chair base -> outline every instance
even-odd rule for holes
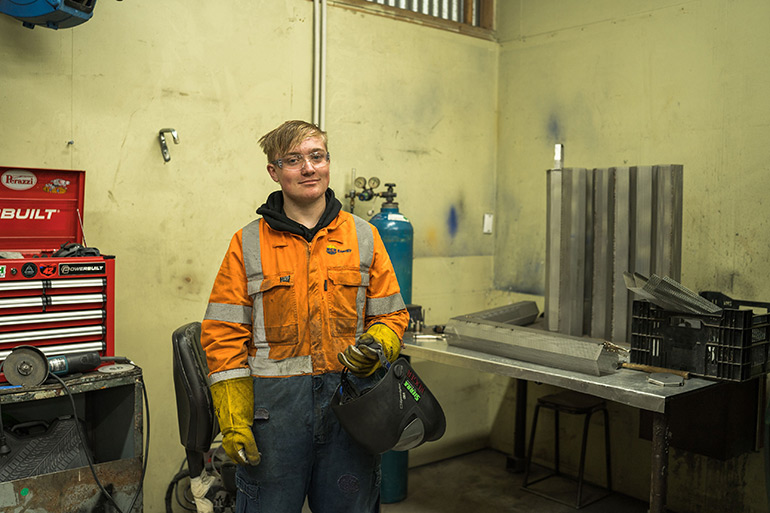
[[[576,509],[580,509],[595,503],[611,495],[613,491],[602,486],[584,481],[581,504],[576,504],[575,498],[578,485],[578,481],[575,477],[551,471],[547,468],[543,468],[547,473],[532,480],[525,486],[521,486],[522,490]]]

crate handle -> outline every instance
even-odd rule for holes
[[[699,319],[686,317],[676,316],[671,316],[669,320],[670,326],[679,328],[694,329],[700,330],[703,326],[703,322]]]

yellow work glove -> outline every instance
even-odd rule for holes
[[[230,458],[238,464],[248,464],[255,465],[259,464],[261,456],[257,448],[251,428],[253,421],[254,403],[253,382],[251,377],[245,377],[224,380],[214,383],[210,387],[214,407],[222,434],[222,446]]]
[[[401,344],[399,339],[395,332],[383,324],[375,324],[358,338],[355,345],[348,346],[344,352],[338,353],[338,360],[354,374],[359,377],[367,377],[374,373],[382,364],[380,360],[378,350],[381,350],[386,360],[391,363],[396,360],[400,352]]]

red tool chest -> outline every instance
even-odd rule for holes
[[[63,245],[69,243],[84,244],[82,227],[85,179],[85,171],[46,169],[12,168],[0,166],[0,362],[4,361],[12,349],[20,345],[33,345],[49,356],[98,350],[104,356],[114,356],[114,257],[103,255],[93,248],[81,252],[95,254],[91,256],[55,256]]]

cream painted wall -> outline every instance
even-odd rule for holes
[[[142,366],[150,400],[151,438],[144,504],[147,513],[164,511],[163,497],[184,456],[178,437],[171,373],[171,333],[177,326],[202,318],[213,279],[232,233],[256,217],[255,210],[275,187],[264,170],[265,160],[255,140],[287,118],[311,118],[312,36],[312,2],[305,0],[233,0],[225,4],[186,0],[116,2],[101,0],[88,23],[66,30],[28,29],[12,18],[0,15],[0,161],[6,166],[86,169],[85,230],[88,244],[116,257],[116,351]],[[329,5],[327,119],[333,163],[332,186],[341,198],[350,185],[351,170],[397,184],[398,202],[415,227],[415,280],[412,299],[425,305],[430,322],[444,322],[453,314],[478,310],[505,301],[506,293],[492,293],[493,236],[481,234],[482,213],[495,211],[498,44]],[[492,377],[471,373],[460,374],[416,361],[438,388],[447,388],[447,407],[453,418],[444,444],[412,460],[425,461],[486,445],[491,419],[489,398],[479,402],[478,393]],[[170,144],[171,162],[164,163],[158,146],[157,131],[167,126],[178,130],[181,144]],[[377,201],[355,206],[359,215],[380,207]],[[449,281],[445,272],[456,272],[459,278]]]
[[[521,299],[537,299],[542,309],[545,214],[545,170],[551,165],[553,143],[565,143],[567,165],[682,163],[685,168],[683,281],[693,289],[716,288],[746,299],[767,299],[770,285],[761,267],[768,248],[763,142],[767,137],[770,102],[764,99],[770,77],[764,58],[770,5],[758,0],[726,3],[715,0],[633,2],[629,0],[580,2],[505,0],[497,3],[499,44],[330,6],[327,118],[334,172],[332,184],[340,197],[350,185],[351,170],[398,184],[400,207],[416,227],[413,302],[425,305],[428,323]],[[152,437],[144,511],[162,512],[163,493],[184,455],[178,440],[170,373],[170,333],[180,324],[201,318],[210,287],[230,234],[250,220],[268,192],[274,190],[255,139],[285,119],[311,117],[312,3],[307,0],[234,0],[226,5],[178,0],[117,2],[102,0],[89,23],[67,30],[26,29],[10,17],[0,16],[0,153],[3,165],[86,169],[86,233],[90,244],[117,256],[117,350],[143,367],[151,401]],[[412,451],[413,465],[488,444],[510,452],[512,390],[509,380],[416,361],[417,368],[440,394],[451,420],[445,440]],[[723,466],[672,452],[669,494],[674,510],[707,510],[727,502],[745,504],[744,512],[763,511],[761,457],[754,453]],[[612,405],[618,489],[645,498],[649,461],[648,444],[635,438],[636,411]],[[170,146],[172,162],[162,163],[156,133],[165,126],[178,129],[182,144]],[[494,236],[481,234],[481,216],[488,211],[496,213]],[[696,487],[685,482],[683,468],[696,469]],[[356,205],[356,214],[379,208],[378,201]],[[531,386],[531,398],[548,390]]]
[[[684,166],[682,283],[694,290],[720,290],[736,298],[766,301],[770,298],[770,280],[765,269],[769,247],[767,141],[770,136],[770,102],[766,94],[770,81],[766,50],[770,45],[770,4],[763,0],[738,2],[654,0],[645,2],[596,0],[581,2],[512,0],[498,3],[498,36],[501,44],[497,215],[499,219],[495,253],[495,288],[543,294],[544,282],[546,170],[553,164],[553,144],[564,143],[567,166],[592,167],[678,163]],[[673,450],[670,462],[669,507],[680,512],[731,511],[766,512],[761,453],[745,455],[723,463]],[[648,497],[649,443],[637,439],[637,411],[612,405],[615,489],[642,498]],[[537,388],[531,391],[530,399],[544,391]],[[512,405],[504,401],[501,413]]]

